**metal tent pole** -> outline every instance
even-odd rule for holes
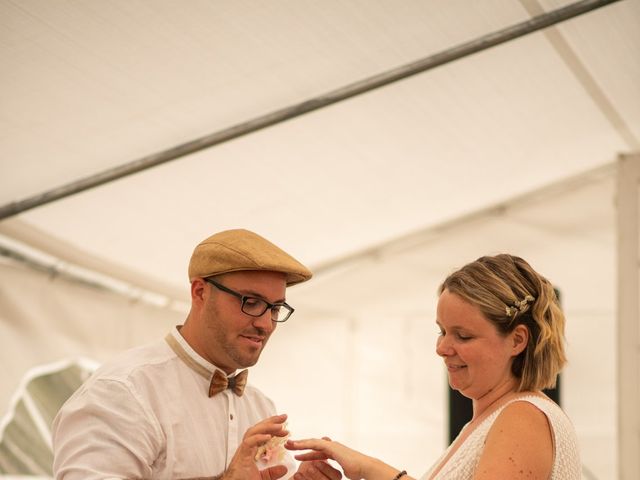
[[[638,410],[640,403],[640,306],[638,302],[638,293],[640,289],[640,256],[638,248],[640,244],[640,210],[639,206],[640,164],[640,153],[625,154],[618,157],[617,199],[617,378],[617,402],[618,478],[622,480],[640,479],[640,414]]]
[[[487,49],[621,0],[582,0],[550,12],[545,13],[528,20],[483,36],[419,60],[350,84],[309,100],[284,108],[157,153],[152,154],[125,164],[24,199],[0,207],[0,220],[7,218],[28,210],[147,169],[285,121],[290,119],[364,93]]]

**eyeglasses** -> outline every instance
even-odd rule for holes
[[[241,311],[246,314],[255,317],[260,317],[269,309],[271,312],[271,319],[275,322],[285,322],[295,310],[285,302],[272,304],[260,298],[244,295],[228,288],[210,278],[204,278],[204,280],[222,291],[241,299]]]

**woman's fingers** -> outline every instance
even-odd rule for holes
[[[304,439],[302,440],[289,440],[286,444],[286,448],[290,450],[304,450],[309,449],[321,451],[327,447],[329,440],[319,439]]]
[[[297,460],[311,460],[328,459],[333,460],[339,463],[343,471],[348,478],[362,478],[362,471],[371,460],[371,458],[347,447],[338,442],[322,439],[306,439],[302,440],[288,441],[285,447],[290,450],[312,450],[295,456]]]
[[[301,461],[325,460],[329,458],[327,455],[322,452],[314,451],[310,451],[312,452],[308,452],[300,454],[295,455],[294,458]]]
[[[331,458],[334,458],[329,447],[331,443],[330,441],[322,439],[306,439],[304,440],[294,440],[296,441],[289,440],[285,445],[286,448],[290,450],[311,450],[311,451],[295,455],[295,459],[303,461],[324,460]]]

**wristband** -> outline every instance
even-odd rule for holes
[[[407,472],[408,471],[404,470],[400,472],[392,479],[394,480],[398,480],[405,475],[407,475]]]

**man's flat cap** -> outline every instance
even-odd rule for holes
[[[204,278],[230,272],[238,271],[255,270],[281,272],[286,274],[287,286],[303,282],[312,277],[312,272],[306,267],[287,253],[266,239],[255,233],[244,229],[235,229],[219,232],[209,237],[196,246],[190,260],[188,272],[190,281],[197,277]]]

